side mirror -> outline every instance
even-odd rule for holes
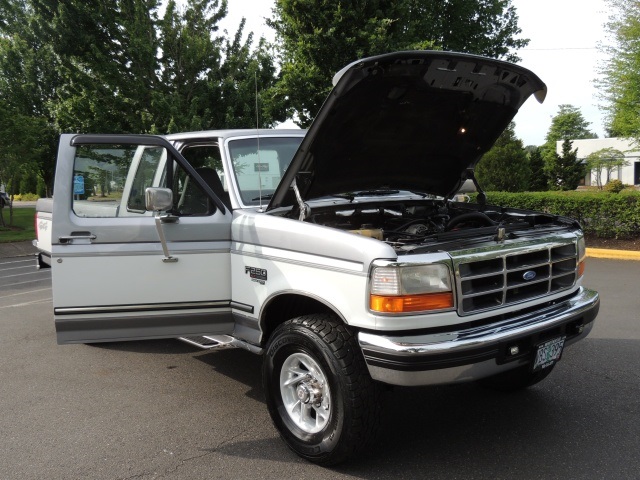
[[[171,189],[163,188],[150,187],[145,190],[145,207],[147,211],[163,211],[170,210],[173,205],[173,194]]]
[[[178,259],[170,255],[162,223],[177,224],[179,217],[169,214],[161,214],[160,212],[170,210],[173,204],[173,197],[172,190],[167,188],[161,188],[151,187],[145,189],[145,206],[146,210],[155,212],[155,223],[162,247],[164,255],[163,262],[168,263],[176,263]]]

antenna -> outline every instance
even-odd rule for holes
[[[263,210],[262,199],[262,184],[261,175],[262,167],[260,151],[260,142],[259,121],[258,98],[257,76],[257,72],[254,72],[255,101],[256,113],[256,131],[257,147],[258,167],[259,189],[259,208],[261,212]]]

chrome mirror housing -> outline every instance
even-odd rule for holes
[[[145,207],[147,211],[165,211],[171,209],[173,202],[173,194],[171,189],[165,188],[150,187],[145,189]]]

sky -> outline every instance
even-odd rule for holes
[[[586,121],[590,123],[589,128],[601,138],[605,136],[602,112],[599,107],[602,103],[598,98],[594,81],[598,76],[598,70],[606,58],[597,47],[607,41],[604,26],[608,19],[605,0],[512,0],[519,18],[518,26],[523,30],[519,38],[530,38],[530,45],[516,53],[522,60],[520,64],[536,73],[547,85],[548,91],[547,98],[541,106],[532,96],[524,105],[515,118],[517,137],[523,140],[525,145],[542,145],[552,119],[556,115],[561,104],[569,104],[579,108]],[[229,0],[228,15],[220,25],[231,34],[235,33],[242,17],[246,18],[245,32],[253,31],[256,37],[263,36],[270,40],[274,40],[274,32],[266,25],[265,18],[272,16],[273,0]]]

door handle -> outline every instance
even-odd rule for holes
[[[97,236],[88,232],[78,232],[77,234],[73,233],[68,236],[59,236],[58,239],[61,244],[69,244],[76,240],[87,240],[91,241],[96,239]]]

